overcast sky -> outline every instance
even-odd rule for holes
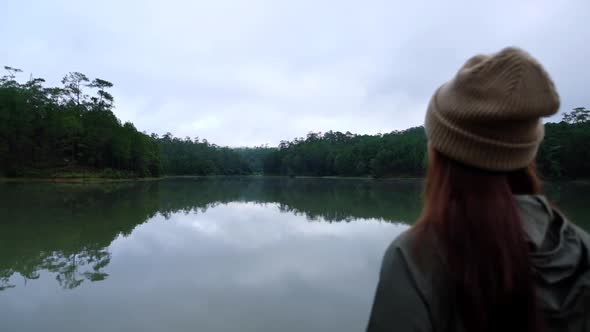
[[[156,1],[4,0],[0,23],[0,64],[23,69],[27,78],[30,73],[55,85],[70,70],[113,81],[117,116],[124,121],[132,121],[138,129],[161,134],[171,132],[177,136],[201,137],[218,144],[236,146],[268,144],[275,145],[281,140],[304,136],[310,131],[340,130],[364,134],[388,132],[422,124],[426,106],[433,91],[452,76],[467,58],[477,53],[491,53],[509,45],[522,46],[541,61],[554,79],[562,99],[561,112],[577,106],[590,106],[590,1],[521,0],[517,1],[430,1],[262,0]]]

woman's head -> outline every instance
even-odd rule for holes
[[[552,81],[541,65],[527,53],[517,48],[507,48],[491,56],[479,55],[469,59],[452,80],[442,85],[434,94],[429,104],[425,121],[425,127],[430,146],[452,159],[477,168],[494,171],[510,171],[525,168],[533,162],[538,148],[543,138],[544,132],[541,118],[555,114],[559,107],[559,98]]]
[[[524,51],[514,48],[508,48],[491,56],[476,56],[467,61],[454,78],[436,91],[428,107],[425,124],[429,145],[429,160],[423,212],[415,230],[422,234],[431,230],[437,235],[439,248],[444,255],[449,274],[451,297],[456,305],[455,312],[463,321],[466,331],[538,331],[542,325],[539,321],[529,253],[513,194],[539,194],[542,188],[534,170],[534,159],[544,133],[541,118],[555,113],[559,106],[559,98],[551,80],[540,64]],[[417,251],[421,244],[417,240]]]

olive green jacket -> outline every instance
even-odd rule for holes
[[[539,299],[539,305],[545,317],[547,332],[560,331],[590,332],[590,235],[569,222],[562,214],[551,208],[543,196],[515,196],[519,207],[520,216],[531,247],[531,257],[535,271],[535,282]],[[395,239],[385,253],[373,306],[367,329],[368,332],[389,331],[407,332],[412,331],[432,332],[462,331],[461,323],[452,313],[453,304],[448,300],[443,269],[441,264],[418,264],[412,252],[413,245],[412,232],[405,232]],[[433,249],[426,255],[435,257],[434,261],[440,262],[439,254]],[[426,248],[432,246],[420,246]]]

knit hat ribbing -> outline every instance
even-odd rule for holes
[[[436,91],[429,104],[426,116],[425,127],[429,142],[434,149],[455,160],[482,169],[494,171],[508,171],[526,167],[533,161],[544,134],[544,128],[540,118],[555,114],[559,107],[559,97],[551,79],[541,65],[526,52],[517,48],[507,48],[491,56],[478,55],[469,59],[452,80],[444,84]]]

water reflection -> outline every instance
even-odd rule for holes
[[[40,270],[54,272],[58,283],[64,288],[74,288],[86,281],[100,281],[109,275],[102,270],[111,260],[110,254],[106,249],[117,236],[130,234],[135,227],[158,214],[167,218],[176,213],[198,213],[221,204],[232,202],[278,203],[279,211],[305,215],[308,220],[349,221],[359,218],[377,218],[381,220],[411,220],[415,215],[419,185],[411,182],[399,182],[397,190],[393,191],[381,183],[370,183],[366,181],[340,181],[332,180],[320,181],[309,179],[298,180],[284,179],[223,178],[219,179],[188,179],[153,182],[93,185],[29,183],[25,184],[9,183],[0,185],[0,198],[2,205],[0,228],[0,290],[15,287],[9,280],[17,272],[25,280],[38,279]],[[405,204],[390,204],[397,200],[405,200]]]
[[[84,280],[95,281],[103,280],[108,275],[102,271],[110,261],[110,254],[106,249],[119,234],[127,235],[139,224],[156,214],[157,210],[153,201],[155,192],[147,193],[153,189],[127,185],[101,186],[88,186],[37,184],[10,184],[0,185],[0,199],[2,203],[0,226],[0,289],[14,288],[16,283],[10,281],[12,275],[18,273],[24,278],[23,284],[32,279],[38,279],[41,271],[49,271],[55,273],[55,278],[61,287],[70,289],[79,286]]]
[[[0,320],[5,331],[195,331],[303,331],[358,331],[364,328],[369,311],[382,253],[389,242],[408,226],[396,223],[416,220],[419,213],[420,182],[411,180],[395,181],[265,178],[218,178],[214,179],[189,179],[101,185],[47,184],[0,184],[0,288]],[[589,212],[583,197],[589,193],[588,186],[555,183],[550,189],[564,211],[573,218],[586,216]]]
[[[129,235],[139,225],[149,220],[174,219],[186,227],[197,227],[202,232],[222,232],[216,241],[240,241],[246,238],[250,244],[271,239],[290,216],[302,216],[308,221],[335,222],[349,222],[355,220],[375,220],[389,222],[412,222],[419,216],[421,181],[410,180],[369,181],[365,180],[262,178],[182,179],[151,182],[91,185],[30,183],[24,184],[12,183],[0,184],[0,199],[2,206],[0,226],[0,291],[40,278],[41,273],[50,273],[62,288],[72,289],[86,282],[102,281],[110,275],[105,270],[112,258],[110,245],[117,237]],[[584,199],[590,191],[588,185],[562,184],[549,185],[550,194],[571,218],[582,223],[589,212]],[[260,221],[241,224],[232,222],[230,227],[223,224],[224,217],[213,211],[224,211],[238,221],[244,210],[256,205],[266,207],[258,211]],[[338,227],[319,227],[306,224],[297,224],[300,232],[323,229],[327,232],[338,231]],[[270,209],[281,213],[267,220],[261,213]],[[162,227],[154,241],[168,241],[163,235],[167,226]],[[195,213],[207,216],[207,222],[195,217]],[[248,236],[253,231],[257,236]],[[235,205],[236,202],[249,204]]]

